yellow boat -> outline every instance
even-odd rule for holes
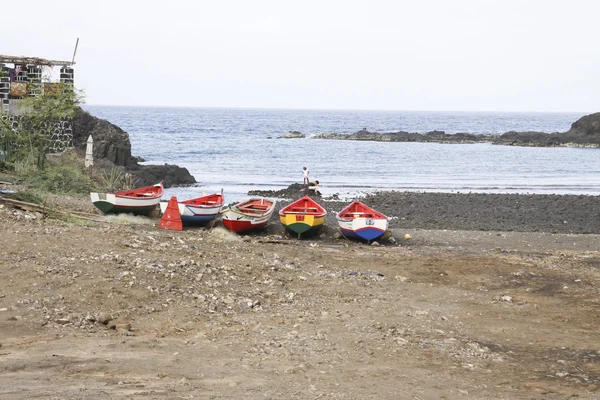
[[[323,227],[327,211],[321,206],[308,196],[305,196],[283,208],[279,211],[280,221],[284,227],[289,231],[298,234],[299,239],[302,234],[306,235],[320,231]]]

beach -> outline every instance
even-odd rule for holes
[[[108,3],[102,8],[82,2],[26,3],[27,25],[14,6],[1,21],[5,34],[0,59],[0,399],[88,399],[531,400],[600,399],[600,135],[598,56],[594,49],[600,3],[587,0],[572,5],[560,2],[321,2],[296,4],[257,2]]]
[[[0,294],[0,366],[3,372],[2,398],[166,398],[427,398],[562,399],[573,396],[584,399],[596,399],[600,379],[597,312],[600,257],[600,237],[596,233],[598,198],[591,196],[535,196],[416,193],[381,193],[363,200],[390,216],[394,240],[370,246],[338,237],[328,218],[326,233],[303,241],[287,237],[274,219],[265,232],[239,237],[221,229],[162,230],[142,219],[58,220],[3,205],[0,209],[0,273],[4,279]],[[74,210],[89,211],[91,205],[79,198],[54,200]],[[331,214],[340,206],[334,202],[322,202]]]

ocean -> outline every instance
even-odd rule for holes
[[[568,113],[516,113],[306,110],[201,108],[156,108],[88,105],[83,107],[93,115],[116,124],[129,133],[133,155],[142,157],[146,164],[174,164],[187,168],[199,183],[193,187],[166,189],[166,196],[177,195],[181,200],[223,190],[227,203],[247,197],[248,190],[277,190],[302,181],[302,168],[309,168],[311,180],[320,180],[320,189],[324,196],[336,194],[345,199],[380,190],[454,192],[600,195],[600,149],[515,147],[485,144],[388,143],[311,139],[312,135],[323,132],[352,133],[364,128],[374,132],[388,132],[405,131],[422,133],[438,129],[447,133],[501,134],[508,131],[564,132],[584,114]],[[303,139],[277,139],[292,129],[308,135]]]

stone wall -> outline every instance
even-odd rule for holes
[[[8,75],[8,69],[2,64],[0,64],[0,112],[9,112],[9,105],[10,83],[10,79]]]
[[[63,152],[68,148],[73,147],[73,135],[72,122],[69,120],[60,120],[62,121],[50,122],[45,122],[41,128],[42,133],[46,134],[48,138],[48,149],[50,153],[59,153]],[[19,116],[4,114],[0,114],[0,124],[9,126],[13,133],[19,134],[23,118],[23,116]],[[5,135],[0,130],[0,140],[4,139]]]

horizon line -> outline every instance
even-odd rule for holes
[[[190,106],[168,105],[135,105],[113,104],[93,104],[85,103],[81,106],[104,107],[118,107],[141,108],[201,109],[228,109],[251,110],[269,110],[292,111],[344,111],[367,112],[412,112],[435,113],[521,113],[525,114],[529,113],[544,114],[593,114],[600,111],[525,111],[503,110],[428,110],[406,109],[402,110],[396,109],[380,109],[324,108],[296,108],[274,107],[253,107],[231,106]]]

